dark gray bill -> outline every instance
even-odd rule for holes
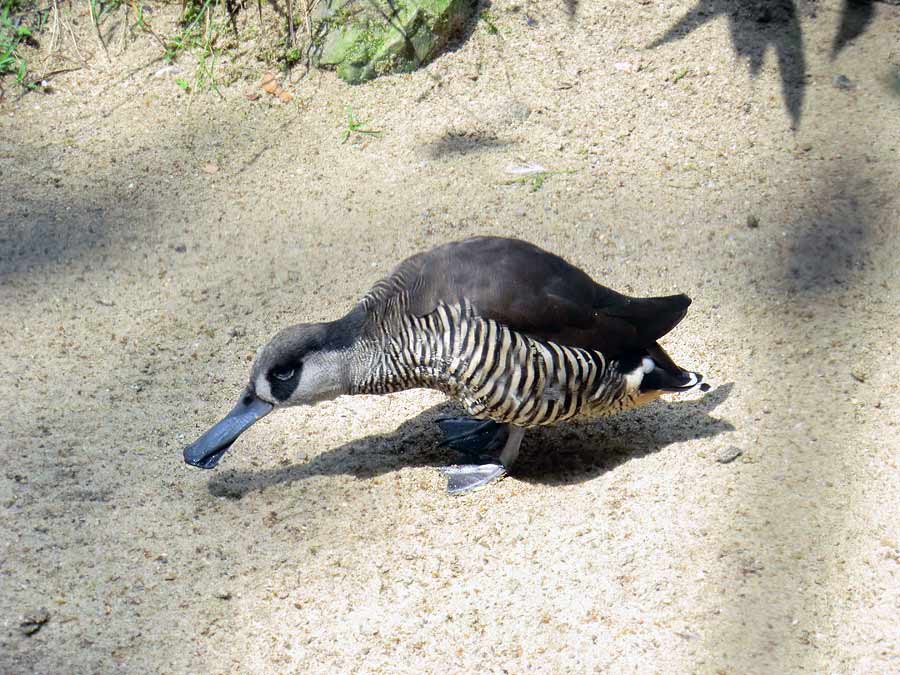
[[[193,466],[205,469],[211,469],[216,466],[224,454],[238,437],[243,432],[273,409],[273,405],[258,398],[247,389],[243,394],[240,400],[227,415],[192,444],[185,448],[183,454],[185,462]]]

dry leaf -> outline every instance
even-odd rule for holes
[[[254,101],[258,100],[260,96],[257,92],[253,91],[247,91],[244,95],[245,98],[250,101]]]
[[[266,73],[263,77],[260,83],[260,87],[266,92],[278,98],[283,102],[288,102],[293,99],[293,95],[283,89],[272,73]]]

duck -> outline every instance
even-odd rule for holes
[[[433,388],[456,400],[467,414],[437,418],[444,445],[462,453],[471,461],[443,467],[450,495],[476,491],[507,475],[517,458],[526,430],[573,420],[599,418],[650,403],[665,393],[709,388],[701,374],[679,367],[658,342],[685,318],[691,299],[683,294],[654,297],[630,297],[599,284],[586,273],[561,257],[522,240],[485,235],[444,244],[406,259],[368,291],[343,317],[332,321],[292,325],[280,331],[255,354],[248,383],[230,413],[182,451],[185,462],[197,468],[213,469],[240,435],[273,410],[295,406],[308,406],[344,395],[378,395],[416,388]]]

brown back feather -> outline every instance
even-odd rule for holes
[[[403,275],[411,292],[411,310],[418,316],[430,314],[440,302],[453,303],[464,297],[481,316],[495,320],[519,332],[565,345],[599,350],[611,358],[648,350],[683,318],[691,300],[685,295],[650,298],[635,298],[623,295],[596,283],[585,273],[559,257],[521,240],[492,237],[476,237],[444,245],[407,259],[393,273]]]

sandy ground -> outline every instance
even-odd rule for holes
[[[293,83],[294,102],[246,99],[244,82],[188,101],[145,38],[54,82],[54,93],[7,97],[0,119],[0,458],[0,670],[4,673],[331,673],[340,672],[883,673],[900,671],[900,350],[900,122],[900,98],[890,84],[900,63],[900,8],[880,3],[866,32],[831,60],[841,7],[828,1],[799,13],[806,73],[797,129],[784,103],[778,61],[769,50],[756,77],[735,48],[757,35],[719,15],[679,40],[649,48],[693,6],[689,1],[584,3],[569,17],[563,4],[496,1],[497,36],[480,27],[460,47],[417,73],[350,88],[327,73]],[[527,434],[514,476],[474,496],[449,498],[436,467],[455,458],[438,449],[433,417],[454,408],[435,392],[350,398],[272,415],[243,436],[214,473],[184,466],[180,450],[232,406],[256,347],[284,324],[337,317],[404,255],[477,232],[519,236],[556,251],[612,287],[636,294],[689,293],[695,305],[665,345],[682,365],[704,372],[714,388],[589,425],[569,425]],[[384,134],[340,143],[347,106]],[[504,171],[530,161],[555,171],[536,191]],[[834,86],[840,73],[854,88]]]

